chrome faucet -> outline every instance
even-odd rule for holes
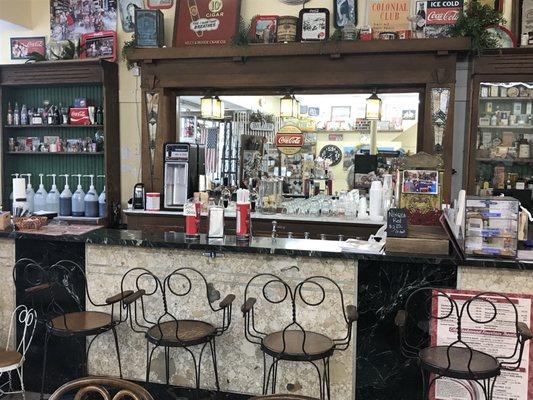
[[[271,237],[273,240],[276,239],[277,235],[276,227],[277,225],[277,221],[272,221],[272,228]]]

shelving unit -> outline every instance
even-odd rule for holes
[[[61,174],[106,175],[106,179],[95,179],[96,190],[101,193],[105,183],[107,199],[107,219],[101,222],[106,225],[114,225],[118,220],[118,216],[114,212],[120,206],[120,160],[118,98],[118,69],[116,64],[100,60],[74,60],[0,66],[0,113],[1,117],[0,136],[2,143],[2,203],[4,210],[9,208],[9,196],[11,192],[11,176],[15,173],[31,173],[33,188],[38,187],[38,174]],[[42,107],[45,100],[55,105],[73,106],[75,98],[86,98],[89,105],[103,107],[104,125],[7,125],[6,120],[8,103],[18,103],[20,108],[24,103],[29,107]],[[37,137],[42,141],[45,136],[58,136],[65,140],[93,138],[97,131],[104,135],[104,150],[100,152],[39,152],[9,151],[8,145],[9,138]],[[44,182],[47,191],[51,186],[51,178],[45,177]],[[83,185],[85,192],[89,185],[88,179],[84,180]],[[63,180],[58,180],[58,189],[63,190]],[[75,180],[71,177],[70,186],[75,186]]]

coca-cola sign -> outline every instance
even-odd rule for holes
[[[455,24],[459,17],[460,12],[463,6],[463,0],[437,0],[435,1],[428,1],[427,5],[426,26],[437,25],[451,25]]]
[[[299,152],[304,143],[304,136],[301,130],[297,127],[293,125],[284,125],[275,136],[275,144],[279,151],[287,155],[295,154]]]
[[[69,116],[70,120],[70,124],[75,125],[90,125],[90,120],[89,115],[88,108],[70,108]]]

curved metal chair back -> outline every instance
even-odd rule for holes
[[[140,400],[155,400],[148,391],[138,385],[131,382],[116,378],[100,377],[88,377],[69,382],[59,388],[50,396],[49,400],[61,400],[66,398],[71,399],[74,392],[74,400],[80,400],[84,399],[89,395],[96,395],[97,398],[103,400],[127,400],[131,399]],[[71,396],[63,397],[69,395]]]
[[[291,330],[299,330],[303,336],[301,352],[305,355],[309,355],[305,348],[307,336],[306,330],[298,320],[298,311],[300,307],[316,308],[322,305],[326,300],[327,293],[334,293],[339,295],[342,317],[347,326],[346,332],[341,338],[333,339],[336,350],[345,350],[349,345],[352,334],[352,323],[356,318],[355,307],[350,306],[346,310],[343,292],[339,285],[330,278],[323,276],[312,276],[298,283],[294,288],[281,278],[273,274],[263,273],[255,276],[249,281],[245,289],[245,294],[243,310],[250,304],[249,312],[245,312],[245,331],[247,339],[252,343],[260,344],[265,333],[258,330],[256,326],[256,317],[253,306],[257,300],[249,295],[252,286],[260,285],[262,298],[272,305],[279,305],[286,302],[290,302],[291,314],[290,321],[282,330],[282,354],[287,346],[287,332]],[[277,283],[283,294],[279,299],[272,299],[267,293],[270,287]],[[304,291],[314,290],[319,296],[318,300],[310,299]],[[353,310],[353,320],[348,314]]]
[[[24,305],[19,305],[14,310],[11,317],[5,350],[8,351],[13,342],[12,335],[15,336],[15,326],[17,325],[22,329],[18,330],[20,339],[16,347],[16,351],[20,353],[24,358],[28,349],[32,342],[36,327],[37,317],[35,310],[29,308]]]
[[[402,352],[407,357],[416,358],[420,350],[428,346],[432,324],[439,320],[453,319],[457,333],[456,340],[448,345],[447,358],[449,371],[452,362],[450,356],[451,348],[460,347],[468,349],[470,356],[467,364],[468,372],[472,373],[471,366],[474,350],[464,337],[465,324],[486,326],[494,322],[501,317],[503,321],[511,321],[516,341],[512,354],[505,354],[493,355],[507,369],[515,369],[519,367],[523,353],[525,341],[529,340],[527,326],[519,322],[518,311],[513,301],[504,294],[492,292],[482,292],[466,299],[462,304],[450,295],[437,288],[420,288],[411,293],[406,302],[404,314],[397,315],[397,325],[402,326]],[[481,304],[489,307],[492,311],[487,315],[483,317],[475,315],[475,307]],[[441,305],[440,315],[436,304],[438,299],[446,301]],[[506,316],[501,315],[505,308]]]

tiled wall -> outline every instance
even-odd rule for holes
[[[228,293],[235,293],[232,325],[227,333],[217,339],[217,347],[220,382],[222,391],[259,394],[261,390],[263,359],[259,347],[245,341],[243,318],[240,310],[243,300],[246,283],[257,273],[268,272],[279,275],[294,286],[303,276],[324,275],[339,283],[346,297],[346,304],[356,304],[356,262],[352,260],[304,258],[237,253],[209,259],[199,251],[152,249],[88,245],[86,252],[87,272],[90,290],[95,300],[102,301],[108,296],[120,291],[120,282],[123,274],[131,268],[140,267],[146,268],[161,277],[178,268],[187,266],[200,270],[221,294],[222,299]],[[325,303],[316,310],[302,309],[302,323],[308,329],[340,337],[346,332],[340,308],[334,308],[340,299],[327,292]],[[124,323],[119,330],[124,376],[131,379],[145,379],[146,342],[142,334],[136,334]],[[285,392],[289,382],[299,389],[293,393],[318,396],[318,378],[311,366],[300,363],[281,363],[278,373],[278,392]],[[337,353],[333,356],[331,365],[332,385],[332,397],[338,399],[353,399],[354,367],[354,345],[346,351]],[[172,299],[168,307],[182,310],[181,318],[195,318],[213,322],[220,322],[220,314],[215,318],[207,305],[205,291],[198,280],[193,280],[193,301]],[[117,375],[116,361],[111,333],[98,339],[93,346],[89,362],[89,373],[96,374]],[[268,331],[282,328],[282,322],[291,316],[290,309],[271,305],[266,306],[265,301],[258,300],[256,317],[259,329]],[[171,350],[171,384],[194,387],[191,357],[182,350]],[[155,350],[151,380],[162,382],[164,378],[163,350]],[[210,356],[206,353],[203,358],[202,387],[215,388]],[[316,300],[319,292],[314,288],[308,287],[304,292]],[[147,310],[154,310],[156,305],[147,301]],[[251,289],[254,296],[259,294],[259,285]],[[132,281],[127,279],[124,287],[131,287]],[[176,282],[176,288],[185,288],[180,282]],[[293,266],[299,267],[285,271],[281,270]],[[279,290],[272,293],[279,295]]]
[[[0,282],[2,282],[2,286],[0,292],[0,348],[5,348],[9,324],[12,312],[15,307],[15,296],[14,285],[12,275],[12,271],[15,260],[15,242],[10,239],[0,239]]]

